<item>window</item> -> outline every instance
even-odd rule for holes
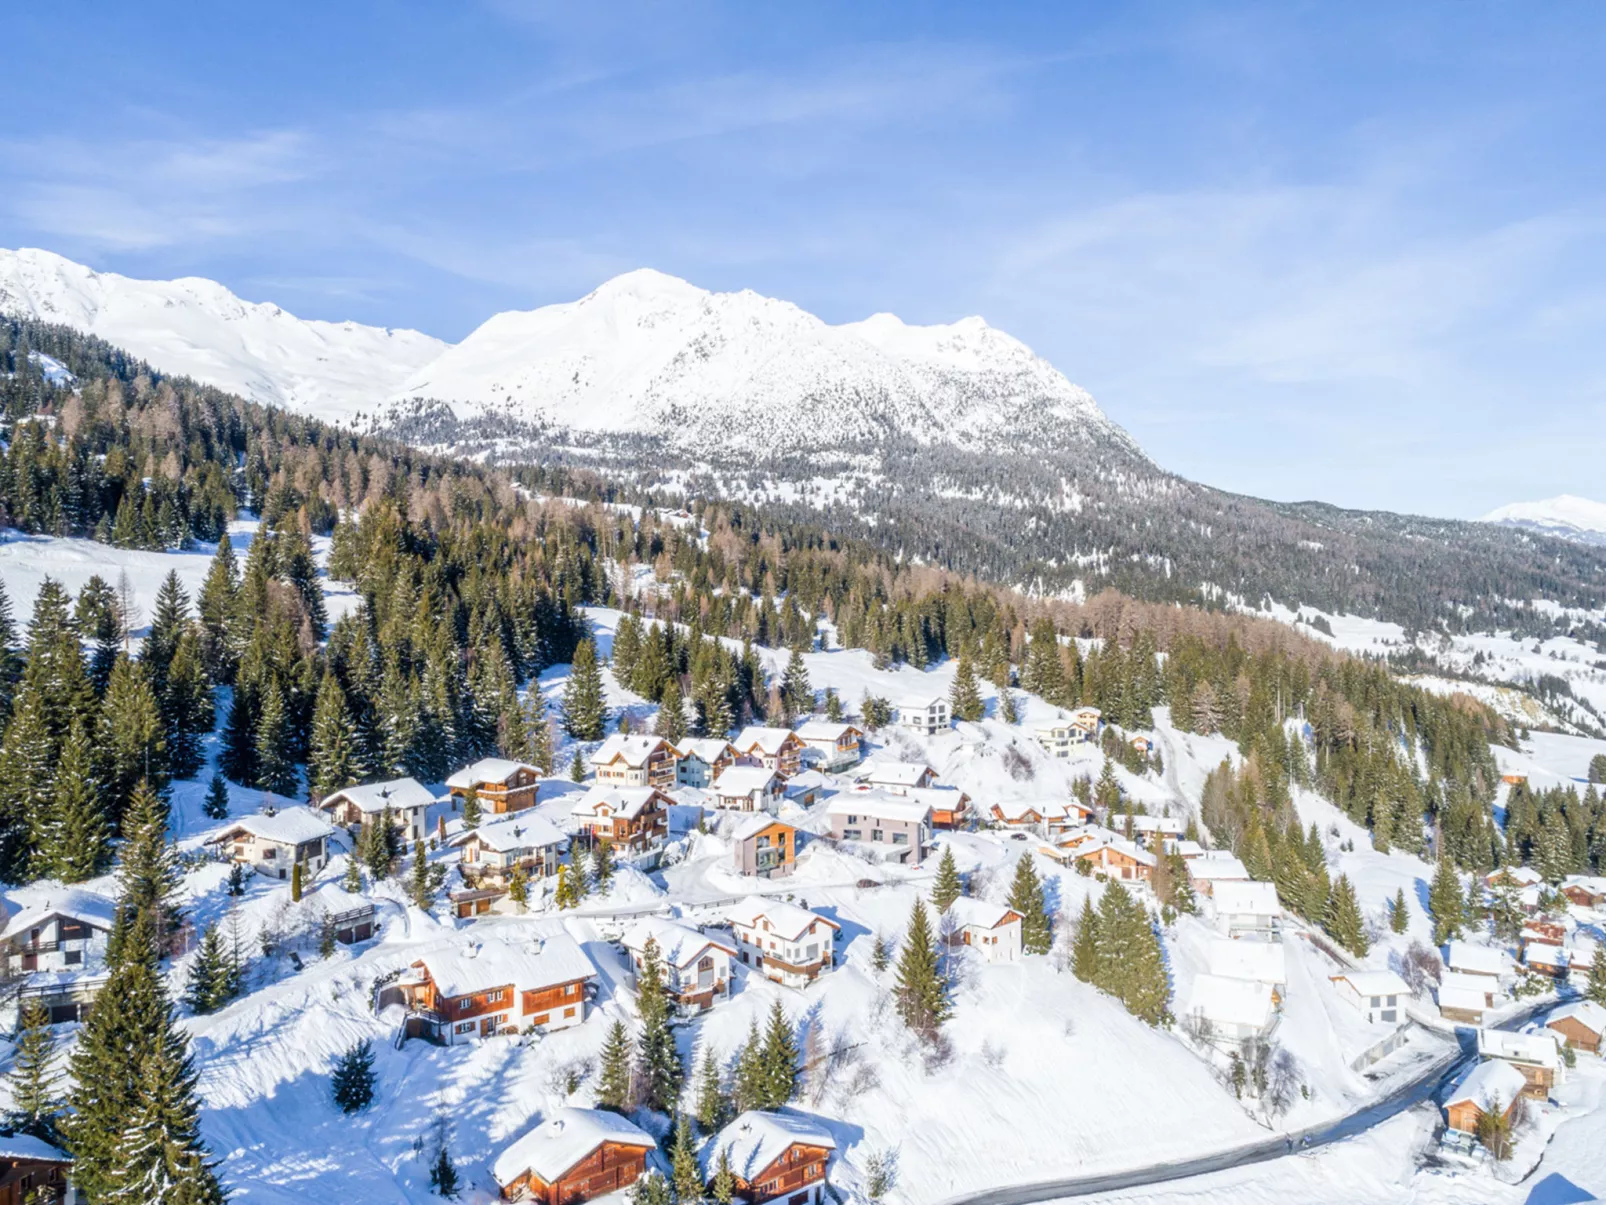
[[[805,949],[805,961],[810,962],[817,960],[819,953],[819,947],[817,943],[810,943]]]
[[[1380,1006],[1380,999],[1377,995],[1370,998],[1370,1007],[1377,1008]]]
[[[847,815],[847,824],[853,825],[858,823],[858,817],[855,815]]]
[[[455,1027],[455,1033],[462,1034],[474,1032],[476,1028],[476,1021],[468,1021],[457,1023]]]
[[[883,841],[883,831],[878,828],[872,830],[871,837],[871,841],[874,843],[879,843]]]
[[[487,1003],[497,1003],[503,1000],[506,995],[505,989],[495,989],[486,993],[485,999]]]
[[[458,1008],[460,1012],[466,1012],[472,1006],[472,999],[469,997],[463,997],[458,1002]]]
[[[846,828],[843,833],[843,839],[848,840],[860,840],[862,835],[860,830],[856,828]]]
[[[64,964],[70,966],[80,965],[83,960],[83,955],[81,951],[64,951]]]
[[[892,844],[897,845],[908,845],[908,833],[896,832],[892,834]]]

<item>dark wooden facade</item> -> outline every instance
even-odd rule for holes
[[[758,1205],[779,1199],[789,1202],[795,1197],[800,1198],[797,1205],[802,1205],[810,1198],[809,1189],[823,1181],[831,1150],[802,1143],[794,1143],[769,1165],[755,1174],[750,1181],[735,1177],[735,1195],[750,1205]]]
[[[529,1171],[502,1187],[501,1195],[504,1200],[515,1201],[528,1200],[542,1202],[546,1205],[575,1205],[630,1186],[644,1173],[649,1147],[609,1141],[601,1145],[550,1184]]]
[[[67,1163],[40,1159],[13,1157],[0,1157],[0,1205],[30,1205],[34,1195],[42,1190],[47,1201],[58,1202],[64,1200],[67,1192]]]
[[[1546,1026],[1562,1036],[1570,1047],[1589,1053],[1599,1053],[1602,1035],[1592,1030],[1575,1017],[1570,1016],[1549,1021]]]

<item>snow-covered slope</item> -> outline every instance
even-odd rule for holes
[[[451,404],[459,417],[486,413],[576,431],[663,436],[684,449],[764,454],[797,448],[800,439],[817,448],[878,444],[893,436],[981,448],[1031,422],[1130,441],[1098,408],[1091,397],[1016,340],[973,317],[947,326],[911,327],[888,313],[835,327],[791,304],[750,292],[712,293],[656,271],[638,270],[615,278],[576,302],[498,315],[407,380],[398,398],[432,398]]]
[[[1547,500],[1509,504],[1493,511],[1482,518],[1486,522],[1529,529],[1545,534],[1586,543],[1606,545],[1606,504],[1573,495],[1564,494]]]
[[[164,372],[187,376],[255,400],[337,421],[351,420],[397,389],[407,376],[445,349],[447,344],[420,332],[300,319],[275,305],[245,302],[218,283],[198,278],[147,282],[93,270],[44,250],[0,251],[0,312],[62,324],[102,338],[138,356]]]

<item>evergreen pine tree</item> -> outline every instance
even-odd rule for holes
[[[814,695],[807,668],[800,649],[793,648],[782,677],[781,689],[785,713],[788,718],[811,714],[814,709]]]
[[[165,801],[142,779],[135,787],[124,825],[125,838],[121,850],[120,880],[123,892],[123,904],[135,918],[149,915],[155,927],[155,940],[162,943],[177,926],[178,917],[173,898],[181,882],[176,850],[168,838],[168,814]]]
[[[216,1011],[233,998],[239,979],[239,969],[233,965],[233,954],[224,945],[216,926],[208,926],[204,932],[200,948],[190,968],[186,999],[195,1014],[208,1014]]]
[[[762,1074],[762,1109],[773,1110],[784,1107],[796,1093],[798,1077],[798,1050],[791,1027],[777,998],[773,1003],[765,1032],[761,1056]]]
[[[605,732],[606,712],[600,667],[598,663],[595,644],[589,637],[581,640],[574,653],[563,701],[565,730],[571,738],[581,741],[601,740]]]
[[[298,777],[291,743],[292,737],[291,722],[282,691],[276,679],[270,677],[263,692],[255,733],[256,785],[275,794],[292,797],[298,792]]]
[[[677,1119],[674,1129],[674,1139],[671,1152],[671,1166],[674,1194],[677,1205],[695,1205],[702,1200],[704,1187],[696,1151],[690,1120],[682,1113]]]
[[[985,709],[968,647],[960,652],[955,676],[950,692],[950,699],[953,717],[957,720],[976,722],[984,717]]]
[[[221,820],[227,817],[229,809],[229,796],[227,784],[222,775],[214,771],[202,807],[203,813],[208,819]]]
[[[710,1185],[710,1195],[717,1205],[732,1205],[735,1187],[735,1178],[730,1165],[728,1148],[720,1148],[715,1174]]]
[[[103,761],[102,776],[113,823],[122,823],[137,783],[145,779],[156,791],[164,788],[167,781],[166,741],[156,700],[141,666],[124,656],[120,657],[114,666],[103,703],[97,745]]]
[[[655,718],[654,734],[673,744],[677,745],[686,738],[687,730],[683,697],[677,677],[672,675],[665,683],[658,712]]]
[[[331,1078],[331,1089],[334,1102],[343,1112],[350,1114],[364,1109],[372,1102],[375,1086],[374,1060],[370,1040],[364,1039],[344,1053],[337,1062]]]
[[[765,1090],[765,1078],[762,1054],[763,1045],[756,1019],[750,1022],[750,1028],[746,1040],[740,1049],[736,1061],[733,1088],[733,1108],[737,1113],[764,1108]]]
[[[1441,856],[1429,890],[1429,907],[1434,925],[1434,941],[1437,946],[1460,935],[1464,920],[1463,912],[1464,906],[1460,883],[1453,866],[1447,857]]]
[[[932,892],[933,905],[939,913],[946,912],[951,903],[964,893],[953,851],[952,844],[945,844],[943,853],[939,862]]]
[[[21,1008],[20,1029],[15,1037],[12,1067],[7,1079],[12,1103],[5,1119],[7,1128],[55,1144],[60,1144],[59,1122],[64,1105],[58,1071],[55,1066],[57,1048],[48,1010],[38,998],[32,998]]]
[[[924,902],[916,898],[898,961],[895,993],[899,1015],[909,1029],[929,1040],[933,1038],[949,1015],[948,986],[940,965],[928,914]]]
[[[463,827],[469,831],[478,828],[482,821],[481,808],[477,791],[474,787],[470,786],[465,793],[463,803]]]
[[[1406,898],[1403,888],[1398,889],[1391,908],[1390,921],[1391,931],[1397,934],[1402,934],[1406,932],[1409,921]]]
[[[1094,799],[1098,806],[1107,810],[1119,806],[1121,802],[1122,792],[1113,770],[1113,759],[1106,757],[1099,777],[1094,790]]]
[[[1606,1007],[1606,955],[1598,950],[1590,965],[1585,994],[1588,999]]]
[[[458,1175],[452,1162],[446,1145],[442,1143],[437,1159],[431,1171],[430,1184],[436,1195],[448,1199],[454,1199],[458,1196],[459,1186]]]
[[[1052,944],[1052,933],[1042,884],[1035,867],[1035,856],[1028,851],[1017,859],[1015,875],[1008,900],[1009,907],[1022,916],[1022,948],[1025,953],[1048,954]]]
[[[347,893],[354,894],[360,893],[362,888],[361,871],[362,863],[355,853],[347,855],[345,868],[341,879],[342,887]]]
[[[622,1021],[615,1020],[609,1030],[600,1057],[600,1069],[596,1095],[598,1107],[622,1114],[628,1113],[633,1106],[631,1086],[631,1046],[628,1033]]]
[[[215,722],[215,707],[211,686],[202,663],[199,637],[192,626],[187,626],[179,641],[175,654],[169,664],[165,689],[158,697],[171,773],[175,778],[192,778],[203,762],[201,738],[210,733]]]
[[[598,840],[592,849],[592,875],[598,891],[605,892],[611,884],[614,872],[614,860],[612,850],[612,842],[604,836]]]
[[[529,887],[528,876],[522,864],[516,864],[509,877],[508,884],[508,899],[513,904],[521,915],[527,907],[529,895]]]
[[[695,1114],[698,1125],[705,1135],[713,1135],[729,1120],[730,1112],[729,1101],[723,1089],[719,1067],[711,1048],[705,1049],[698,1074],[698,1083]]]
[[[54,809],[49,829],[35,838],[40,871],[68,884],[79,883],[103,874],[112,860],[111,831],[102,810],[101,791],[87,737],[82,723],[75,723],[62,747],[54,784]]]
[[[540,768],[544,774],[554,774],[556,766],[551,725],[547,717],[545,701],[537,683],[529,689],[524,710],[524,723],[527,740],[525,759]]]
[[[232,682],[236,654],[232,634],[235,600],[239,579],[237,564],[228,533],[224,532],[220,537],[212,562],[198,598],[199,620],[202,632],[202,652],[209,679],[219,682]]]
[[[1333,883],[1328,901],[1324,926],[1329,935],[1354,954],[1364,956],[1370,946],[1356,895],[1348,876],[1341,874]]]
[[[226,1198],[201,1136],[197,1086],[200,1075],[183,1037],[173,1042],[159,1044],[141,1063],[141,1090],[113,1149],[113,1170],[106,1191],[98,1198],[110,1205],[223,1205]]]
[[[337,791],[362,781],[365,770],[345,694],[333,672],[325,672],[318,690],[309,737],[308,754],[308,783],[312,798],[320,800]]]
[[[1078,919],[1072,949],[1072,973],[1080,980],[1091,983],[1096,979],[1098,972],[1098,918],[1093,906],[1091,896],[1084,897],[1083,907]]]
[[[684,1072],[673,1031],[670,1025],[672,1005],[667,989],[664,970],[656,940],[649,938],[644,946],[642,967],[637,979],[637,1001],[643,1029],[638,1039],[638,1059],[646,1106],[666,1114],[675,1112],[684,1076]]]
[[[675,1205],[670,1183],[657,1170],[652,1170],[636,1182],[630,1194],[631,1205]]]
[[[570,780],[578,784],[584,782],[586,777],[586,764],[581,749],[577,746],[574,751],[570,769]]]
[[[414,846],[414,857],[409,886],[409,893],[413,903],[422,911],[427,912],[434,903],[436,880],[428,861],[426,846],[422,840],[417,840]]]

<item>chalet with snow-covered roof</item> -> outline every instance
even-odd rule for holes
[[[741,731],[732,743],[739,756],[748,759],[787,778],[800,772],[802,755],[806,746],[797,733],[787,728],[748,726]]]
[[[1436,997],[1441,1016],[1447,1020],[1462,1024],[1481,1025],[1487,1012],[1494,1008],[1501,997],[1498,980],[1488,976],[1445,970],[1441,974],[1436,991]]]
[[[1130,746],[1139,753],[1147,756],[1153,752],[1155,745],[1153,739],[1141,734],[1130,736],[1129,741]]]
[[[304,807],[281,809],[271,814],[263,813],[241,817],[231,822],[205,841],[206,846],[216,847],[221,856],[271,878],[288,880],[294,866],[300,864],[308,881],[326,865],[329,857],[329,841],[337,831],[320,812]]]
[[[837,789],[837,782],[817,769],[805,769],[790,778],[783,780],[784,799],[798,808],[811,808],[824,797]]]
[[[482,810],[490,815],[502,815],[526,810],[537,803],[541,771],[530,763],[487,756],[457,771],[445,780],[448,791],[457,800],[464,800],[472,790]]]
[[[426,953],[411,965],[394,986],[408,1009],[407,1033],[453,1046],[501,1033],[533,1028],[552,1030],[577,1026],[585,1020],[589,987],[597,971],[576,941],[564,932],[541,938],[460,943]]]
[[[520,813],[458,833],[448,843],[460,851],[459,865],[465,881],[474,887],[506,888],[516,870],[522,869],[527,877],[534,879],[554,874],[569,844],[569,837],[543,816],[532,813]]]
[[[1269,985],[1253,980],[1203,973],[1195,976],[1185,1015],[1197,1029],[1206,1029],[1213,1038],[1238,1043],[1269,1037],[1278,1018],[1274,992]]]
[[[81,1199],[71,1182],[72,1157],[65,1151],[28,1133],[0,1134],[0,1205],[45,1205],[73,1205]]]
[[[1074,850],[1073,861],[1090,866],[1093,873],[1121,880],[1146,882],[1151,878],[1157,857],[1134,842],[1109,833],[1082,844]]]
[[[1494,1061],[1475,1064],[1446,1095],[1444,1105],[1447,1128],[1468,1135],[1476,1135],[1479,1119],[1486,1112],[1493,1111],[1506,1118],[1510,1117],[1523,1093],[1527,1083],[1519,1070],[1504,1062]]]
[[[656,944],[665,973],[667,989],[681,1015],[691,1015],[728,1000],[732,962],[738,953],[731,944],[674,921],[657,917],[647,917],[638,921],[625,933],[622,943],[630,959],[633,977],[639,975],[644,965],[648,940]]]
[[[824,771],[837,772],[855,764],[862,758],[863,731],[852,724],[821,719],[810,719],[796,728],[796,734],[805,746],[804,757],[814,762]]]
[[[936,786],[937,775],[931,767],[922,763],[876,761],[857,776],[858,780],[869,785],[882,787],[893,791]]]
[[[357,829],[387,813],[409,845],[427,838],[428,809],[436,801],[430,791],[410,777],[343,788],[324,798],[317,807],[335,824],[351,829]]]
[[[798,848],[798,833],[796,828],[765,813],[757,813],[742,821],[731,835],[734,867],[738,874],[763,878],[785,877],[793,872]]]
[[[1164,848],[1166,843],[1181,838],[1187,827],[1183,821],[1172,817],[1123,813],[1109,815],[1106,827],[1125,836],[1129,825],[1131,830],[1130,838],[1136,840],[1153,853]]]
[[[1512,975],[1513,969],[1510,958],[1503,950],[1459,940],[1449,941],[1446,947],[1444,963],[1447,968],[1455,972],[1484,977],[1496,982],[1500,979]]]
[[[1599,909],[1606,901],[1606,877],[1598,876],[1570,876],[1562,882],[1560,891],[1572,906],[1584,909]]]
[[[1006,905],[996,904],[960,895],[939,918],[939,930],[949,945],[968,947],[975,951],[987,962],[1018,961],[1022,953],[1022,916]]]
[[[729,909],[726,915],[737,941],[738,957],[742,963],[753,967],[772,980],[785,986],[802,988],[834,965],[834,940],[841,927],[837,923],[807,909],[785,901],[750,895]]]
[[[1566,927],[1559,923],[1536,918],[1525,921],[1517,937],[1520,944],[1544,944],[1560,948],[1566,944],[1567,932]]]
[[[29,903],[10,916],[0,931],[0,951],[4,951],[6,971],[13,974],[94,971],[104,965],[106,946],[116,915],[116,902],[106,896],[77,887],[64,887],[44,893],[32,892],[36,902]]]
[[[507,1147],[493,1162],[492,1173],[504,1201],[533,1201],[543,1205],[575,1205],[630,1188],[645,1172],[648,1158],[658,1145],[652,1136],[621,1115],[603,1110],[566,1107],[553,1111],[545,1120]]]
[[[1536,1026],[1520,1032],[1486,1028],[1478,1029],[1477,1047],[1480,1058],[1508,1063],[1522,1074],[1525,1084],[1522,1094],[1534,1100],[1546,1100],[1552,1088],[1564,1078],[1565,1063],[1560,1051],[1565,1040],[1563,1035],[1553,1030]]]
[[[1522,945],[1522,963],[1530,972],[1552,979],[1561,980],[1567,978],[1570,962],[1570,952],[1562,947],[1540,942],[1530,942]]]
[[[1092,706],[1083,706],[1072,709],[1069,713],[1070,722],[1089,735],[1089,739],[1097,738],[1102,730],[1104,723],[1100,709]]]
[[[1258,881],[1217,881],[1210,899],[1209,910],[1218,930],[1230,937],[1267,937],[1279,932],[1282,912],[1273,883]]]
[[[1546,1018],[1545,1027],[1561,1036],[1566,1045],[1574,1049],[1594,1054],[1600,1054],[1602,1041],[1606,1038],[1606,1007],[1587,999],[1560,1006]]]
[[[1084,729],[1072,723],[1069,719],[1063,717],[1054,722],[1034,727],[1032,734],[1035,741],[1049,756],[1062,759],[1068,758],[1077,750],[1093,740],[1093,736]]]
[[[951,728],[952,724],[951,704],[947,695],[911,697],[896,705],[897,723],[903,728],[928,736],[934,736]]]
[[[590,757],[589,761],[599,785],[667,789],[676,785],[676,751],[668,742],[658,736],[614,733],[609,736]]]
[[[931,840],[931,812],[929,806],[917,799],[876,789],[856,788],[833,797],[826,807],[832,838],[862,847],[878,857],[912,867],[921,865]]]
[[[1262,983],[1272,990],[1274,1004],[1280,1004],[1287,988],[1287,967],[1285,946],[1280,942],[1241,940],[1217,936],[1211,939],[1207,952],[1207,966],[1210,973],[1226,978]]]
[[[990,815],[993,821],[1006,827],[1011,828],[1039,831],[1043,828],[1045,801],[1037,800],[1005,800],[994,803],[990,809]]]
[[[737,760],[738,754],[729,741],[722,738],[688,738],[675,746],[676,760],[675,780],[678,787],[707,788],[722,771]]]
[[[828,1128],[814,1117],[789,1109],[774,1111],[746,1111],[733,1120],[704,1147],[700,1157],[704,1181],[712,1180],[723,1162],[729,1166],[734,1181],[733,1196],[748,1205],[770,1205],[773,1201],[792,1205],[827,1205],[826,1171],[837,1144]]]
[[[785,793],[785,782],[778,772],[762,765],[737,763],[722,770],[709,789],[717,807],[744,812],[764,811],[772,813],[778,810]]]
[[[1409,996],[1409,988],[1396,972],[1384,970],[1351,971],[1329,977],[1340,997],[1362,1014],[1369,1023],[1398,1024],[1406,1021],[1401,1002]]]
[[[911,788],[898,792],[928,807],[931,814],[931,825],[932,829],[949,831],[968,826],[970,816],[970,797],[958,788],[950,786],[933,786],[924,788]]]
[[[1249,872],[1240,859],[1226,851],[1209,851],[1200,856],[1187,860],[1187,871],[1191,885],[1196,894],[1202,897],[1213,896],[1217,883],[1234,882],[1247,882],[1250,878]]]
[[[673,801],[664,792],[652,787],[599,786],[590,789],[573,805],[571,816],[580,833],[589,840],[608,839],[615,850],[632,855],[640,855],[661,848],[667,836],[669,808]]]
[[[1484,885],[1492,890],[1504,887],[1518,889],[1542,884],[1543,876],[1536,870],[1528,866],[1508,867],[1498,868],[1484,876]]]

